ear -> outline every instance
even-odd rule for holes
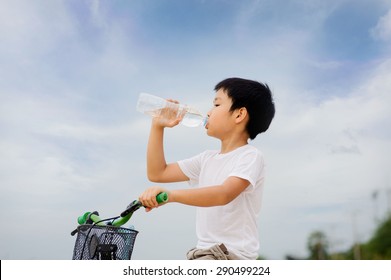
[[[246,119],[248,115],[247,109],[244,107],[241,108],[236,110],[235,109],[234,115],[235,113],[235,119],[236,123],[240,123]]]

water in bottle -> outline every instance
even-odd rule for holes
[[[183,116],[181,123],[182,124],[189,127],[196,127],[201,125],[205,125],[206,119],[199,111],[191,107],[184,105],[168,101],[160,97],[145,93],[141,93],[138,100],[137,105],[137,111],[144,113],[153,117],[158,117],[167,120],[174,120],[179,117]]]
[[[196,127],[201,125],[205,126],[206,118],[198,111],[190,107],[188,107],[186,112],[181,122],[181,124],[182,124],[189,127]]]

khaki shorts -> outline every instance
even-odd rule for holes
[[[200,249],[194,248],[188,251],[187,254],[187,259],[190,260],[239,260],[240,258],[234,254],[229,252],[228,251],[224,244],[219,244],[221,245],[215,245],[209,248],[205,249]]]

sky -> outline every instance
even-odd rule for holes
[[[102,217],[116,216],[146,188],[153,185],[146,177],[146,146],[151,118],[136,111],[136,103],[140,91],[175,99],[207,112],[212,105],[215,84],[228,77],[241,77],[267,83],[273,91],[276,108],[276,116],[267,132],[250,143],[261,150],[265,157],[267,172],[259,224],[261,248],[259,254],[268,259],[283,259],[288,255],[303,258],[308,256],[306,243],[311,232],[320,230],[326,234],[331,252],[347,250],[356,242],[366,242],[371,236],[376,226],[391,208],[391,129],[391,2],[387,0],[247,0],[241,1],[219,0],[103,1],[95,0],[43,1],[3,0],[0,4],[0,218],[4,222],[0,235],[0,259],[71,259],[75,240],[69,233],[77,226],[77,217],[87,211],[98,211]],[[186,251],[196,245],[194,208],[178,204],[170,204],[148,213],[140,210],[133,215],[131,223],[139,232],[132,259],[185,259]],[[207,137],[203,127],[189,128],[180,125],[165,132],[166,160],[172,162],[192,156],[206,149],[219,149],[219,140]],[[168,188],[187,188],[187,183],[164,184]]]

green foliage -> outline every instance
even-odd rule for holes
[[[354,244],[348,251],[329,254],[327,253],[328,244],[327,239],[324,233],[320,231],[316,231],[310,234],[307,244],[309,252],[309,259],[327,259],[340,260],[344,259],[351,260],[355,259],[378,260],[391,260],[391,215],[380,224],[379,225],[374,234],[367,243],[359,244]]]
[[[365,250],[368,255],[368,258],[373,259],[391,259],[391,216],[379,225],[374,235],[365,246]]]
[[[308,249],[310,253],[309,259],[314,260],[319,260],[326,259],[328,258],[328,254],[327,250],[328,246],[328,242],[326,237],[324,233],[320,231],[316,231],[311,233],[308,239],[307,246]]]

